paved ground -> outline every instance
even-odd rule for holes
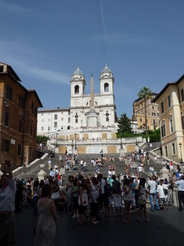
[[[62,245],[63,246],[73,245],[77,246],[86,245],[104,246],[121,245],[130,245],[153,246],[157,245],[162,246],[171,246],[175,245],[180,246],[184,246],[184,211],[180,212],[175,208],[169,206],[167,212],[161,211],[157,211],[151,212],[148,208],[147,211],[150,222],[145,222],[143,218],[141,222],[136,222],[136,214],[131,214],[132,223],[124,224],[121,216],[117,217],[112,216],[108,219],[104,217],[100,222],[100,224],[95,225],[90,223],[86,225],[78,225],[77,220],[67,216],[67,212],[58,212],[56,239],[56,246]],[[16,246],[32,246],[34,242],[33,230],[36,223],[37,218],[33,216],[32,210],[28,209],[23,209],[22,212],[16,214]]]

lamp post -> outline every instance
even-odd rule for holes
[[[77,134],[75,132],[75,149],[77,149],[76,144],[76,138]]]
[[[182,144],[180,143],[179,142],[180,152],[181,160],[180,164],[183,164],[182,157],[182,153],[181,148]]]
[[[121,149],[123,149],[122,142],[122,130],[121,133]]]

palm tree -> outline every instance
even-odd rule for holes
[[[152,95],[152,93],[150,89],[145,86],[143,87],[142,87],[138,94],[138,96],[140,99],[144,99],[145,109],[145,120],[146,134],[147,136],[147,114],[146,105],[147,107],[146,103],[147,99],[149,99]]]

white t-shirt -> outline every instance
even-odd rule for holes
[[[142,172],[142,166],[139,166],[138,168],[139,172]]]
[[[2,188],[0,191],[0,211],[4,211],[7,210],[13,212],[15,209],[15,199],[16,185],[14,179],[12,178],[13,179],[9,179],[9,185],[5,188],[4,192],[1,193]]]
[[[156,192],[156,182],[154,180],[150,180],[148,181],[148,185],[150,188],[150,193],[152,194]]]
[[[164,189],[168,190],[166,189],[168,189],[166,185],[164,183],[163,185],[158,185],[157,190],[157,191],[159,194],[159,198],[167,198],[167,195],[164,194]]]

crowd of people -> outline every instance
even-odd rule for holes
[[[178,187],[179,211],[182,211],[182,202],[184,205],[184,177],[179,166],[176,171],[169,169],[169,177],[164,179],[159,177],[159,175],[155,173],[146,179],[142,177],[142,172],[139,166],[143,169],[145,165],[149,165],[149,154],[140,151],[139,153],[132,152],[129,156],[122,157],[122,165],[126,165],[126,170],[124,174],[117,174],[115,163],[109,164],[108,172],[104,176],[99,172],[92,174],[83,171],[83,169],[68,176],[67,183],[61,176],[57,166],[52,167],[51,159],[48,160],[49,174],[45,179],[40,181],[29,177],[25,181],[18,178],[13,180],[11,165],[8,161],[9,175],[3,175],[0,184],[0,228],[4,228],[0,233],[0,245],[6,245],[13,244],[15,240],[15,235],[14,212],[21,212],[21,206],[26,205],[32,209],[33,216],[39,215],[37,225],[35,229],[35,245],[42,245],[43,241],[47,245],[54,245],[55,234],[56,230],[57,211],[65,211],[70,219],[75,219],[77,225],[85,225],[90,222],[93,224],[99,224],[102,217],[109,218],[112,216],[122,216],[122,223],[131,223],[133,217],[130,213],[136,213],[136,218],[137,222],[141,222],[142,218],[142,210],[145,222],[149,222],[146,205],[149,199],[151,207],[151,211],[159,210],[167,211],[168,201],[174,186]],[[65,155],[65,162],[72,158],[71,152]],[[60,166],[64,165],[61,155],[59,157]],[[100,157],[103,158],[103,152]]]

